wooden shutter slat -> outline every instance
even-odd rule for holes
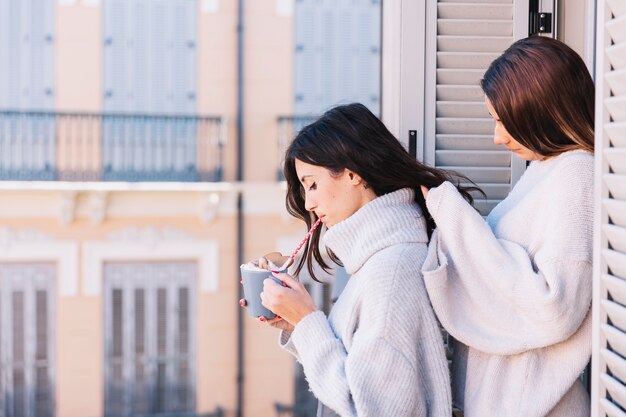
[[[509,183],[511,175],[509,168],[489,167],[479,167],[457,166],[447,166],[444,168],[458,172],[466,176],[471,180],[477,183]]]
[[[480,87],[476,86],[452,85],[441,85],[436,87],[437,100],[440,101],[467,102],[477,102],[482,101],[484,96]]]
[[[450,84],[455,85],[478,85],[483,76],[484,72],[482,69],[464,69],[442,68],[437,70],[437,85],[446,85]]]
[[[606,51],[607,56],[610,63],[616,70],[620,70],[626,67],[626,43],[622,44],[617,44],[613,46],[607,48]]]
[[[619,382],[615,379],[611,377],[604,373],[601,377],[608,391],[611,396],[613,401],[617,403],[623,408],[626,406],[626,387]]]
[[[461,0],[463,1],[457,0],[439,0],[439,3],[459,3],[461,2],[465,4],[472,4],[476,3],[483,4],[510,4],[514,1],[512,0]]]
[[[626,331],[626,308],[623,306],[614,302],[607,300],[602,300],[602,306],[613,325],[613,326],[623,332]]]
[[[610,245],[614,249],[621,252],[626,253],[626,225],[604,225],[603,230],[607,237]]]
[[[612,196],[616,200],[612,200],[614,203],[626,200],[626,175],[606,174],[603,178]]]
[[[625,413],[615,405],[609,401],[605,399],[601,399],[601,405],[603,409],[606,413],[608,417],[626,417],[626,413]]]
[[[439,3],[437,7],[438,14],[438,18],[447,19],[470,19],[493,20],[509,20],[513,18],[513,5],[507,4],[482,4],[478,3],[472,4],[466,4],[462,2],[458,2],[456,3]]]
[[[608,290],[613,300],[623,305],[626,305],[626,281],[624,280],[608,274],[604,274],[602,279]]]
[[[604,257],[612,274],[622,279],[626,279],[626,254],[615,251],[606,248],[603,252]],[[622,311],[625,315],[624,319],[626,320],[626,310]],[[626,330],[626,326],[624,329]]]
[[[626,97],[619,96],[605,99],[605,104],[608,110],[610,115],[614,121],[626,121]],[[626,53],[626,49],[624,49],[625,54]]]
[[[626,368],[624,360],[617,354],[607,349],[602,349],[600,353],[603,359],[606,361],[610,371],[618,378],[622,381],[626,381]],[[612,331],[617,331],[609,326],[605,326]],[[626,335],[620,336],[626,338]]]
[[[500,21],[496,20],[479,20],[457,19],[438,19],[437,24],[438,35],[452,35],[475,36],[513,36],[513,23],[509,20],[504,20]]]
[[[442,118],[438,117],[436,120],[436,128],[438,133],[443,134],[488,134],[493,131],[494,123],[492,119],[480,118],[456,118],[448,117]]]
[[[436,150],[436,165],[441,166],[469,165],[478,167],[482,166],[503,167],[510,167],[510,152],[504,151],[462,151],[456,150],[452,151],[440,150]]]
[[[453,150],[457,149],[474,150],[500,150],[501,148],[493,143],[493,135],[476,135],[466,134],[450,135],[436,134],[436,149],[443,150]]]
[[[436,116],[439,118],[475,118],[491,120],[484,101],[470,102],[439,101],[438,101],[436,104]],[[493,121],[490,127],[493,128]],[[467,131],[462,133],[468,133]]]
[[[479,52],[437,52],[437,64],[438,68],[463,68],[472,69],[487,68],[491,62],[492,62],[500,55],[499,53]]]
[[[615,352],[621,356],[626,356],[626,334],[620,330],[608,324],[602,324],[601,329],[602,333],[609,343],[612,351]],[[624,363],[619,364],[619,369],[620,373],[626,375],[626,362],[622,362]],[[615,364],[616,369],[618,364]]]
[[[437,36],[437,50],[443,52],[475,52],[500,53],[508,47],[512,42],[512,37],[506,36],[496,36],[487,38],[479,36],[466,36],[444,35]]]
[[[606,133],[610,140],[611,144],[615,147],[626,148],[626,121],[621,122],[615,122],[606,124],[604,128]],[[623,93],[626,94],[626,91]]]
[[[610,199],[605,199],[607,200],[603,200],[603,204],[612,222],[615,224],[626,227],[626,201],[622,201]]]

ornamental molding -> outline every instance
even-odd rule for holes
[[[145,227],[139,227],[133,226],[114,231],[107,235],[106,240],[112,242],[139,243],[152,247],[165,242],[169,243],[174,242],[188,242],[194,240],[194,236],[183,230],[173,227],[155,227],[151,226]]]

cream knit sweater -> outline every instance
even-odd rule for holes
[[[434,308],[442,324],[459,343],[455,346],[455,366],[453,372],[453,396],[456,404],[464,408],[466,417],[504,416],[509,417],[581,417],[590,415],[588,395],[577,379],[590,359],[592,270],[593,182],[594,160],[592,155],[581,151],[572,151],[544,161],[533,162],[506,199],[495,208],[485,221],[461,196],[452,184],[446,183],[429,191],[427,205],[437,225],[423,269],[427,289]]]
[[[310,314],[300,321],[292,333],[282,332],[281,345],[292,352],[302,364],[311,390],[320,401],[335,413],[325,411],[323,415],[371,417],[401,417],[418,416],[451,417],[450,382],[441,333],[427,295],[420,269],[427,252],[427,238],[424,219],[414,200],[414,192],[409,189],[402,189],[377,198],[364,206],[349,218],[335,225],[324,234],[323,241],[342,261],[351,277],[327,319],[321,311]]]

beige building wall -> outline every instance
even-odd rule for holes
[[[56,182],[39,187],[0,183],[0,229],[16,235],[30,230],[45,237],[45,248],[74,244],[78,254],[71,266],[76,275],[76,288],[73,294],[62,294],[67,276],[58,276],[56,306],[56,375],[56,417],[102,416],[104,411],[104,310],[102,292],[92,294],[87,283],[97,279],[89,275],[87,248],[94,243],[115,245],[114,234],[126,231],[174,231],[187,238],[181,244],[194,249],[194,242],[217,241],[219,261],[216,290],[199,290],[196,299],[196,401],[198,413],[212,412],[217,405],[223,407],[228,417],[235,415],[237,374],[237,319],[239,283],[236,234],[236,202],[238,190],[243,190],[245,204],[244,257],[249,260],[276,249],[280,239],[305,234],[304,225],[285,216],[284,189],[275,180],[278,161],[277,148],[277,116],[292,114],[293,14],[288,1],[264,0],[247,2],[245,20],[245,168],[247,183],[238,188],[233,183],[236,173],[237,52],[237,2],[229,0],[207,2],[198,0],[198,43],[197,68],[198,115],[225,116],[227,137],[225,151],[224,178],[231,186],[219,191],[219,203],[215,213],[210,213],[211,184],[185,187],[172,191],[169,185],[152,187],[152,191],[139,191],[130,185],[124,190],[102,190],[101,183],[71,185]],[[55,97],[57,110],[67,112],[102,112],[102,2],[56,2],[55,65]],[[278,331],[246,315],[244,321],[244,413],[248,416],[275,416],[274,403],[292,404],[294,399],[294,359],[277,346]],[[64,126],[60,126],[60,140],[57,150],[60,167],[65,168],[68,146]],[[51,248],[49,254],[32,252],[31,262],[55,257]],[[99,139],[96,135],[91,157],[99,161]],[[143,241],[135,239],[134,244],[141,246]],[[29,242],[12,242],[18,246]]]

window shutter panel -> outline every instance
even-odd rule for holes
[[[12,394],[13,398],[12,405],[13,416],[18,417],[25,417],[26,413],[26,390],[25,359],[25,336],[25,328],[26,324],[24,311],[25,307],[24,290],[13,290],[12,295],[12,374],[11,377],[12,381]]]
[[[35,318],[36,322],[35,327],[36,342],[35,357],[35,382],[34,415],[38,417],[43,417],[52,416],[52,411],[51,384],[49,358],[49,300],[49,291],[45,288],[37,289],[35,296]]]
[[[593,391],[593,416],[626,416],[626,359],[626,281],[626,110],[626,10],[626,3],[620,0],[603,0],[598,3],[599,24],[605,26],[598,29],[598,41],[596,53],[598,63],[597,86],[599,92],[597,104],[596,135],[597,180],[601,190],[601,198],[599,202],[599,225],[596,229],[596,254],[594,284],[594,313],[596,329],[594,342]]]
[[[327,61],[321,61],[320,51],[321,46],[317,39],[320,35],[318,18],[320,8],[318,0],[296,0],[294,24],[295,36],[295,60],[294,67],[295,71],[294,84],[295,98],[294,109],[296,114],[313,114],[321,105],[318,101],[318,82],[316,75],[322,67],[322,63],[326,65]]]
[[[512,161],[511,153],[493,143],[494,122],[487,111],[479,82],[490,63],[502,53],[515,39],[514,26],[522,19],[525,23],[528,15],[516,16],[512,0],[441,0],[433,2],[437,11],[437,25],[427,37],[427,43],[433,46],[426,50],[435,56],[427,56],[427,62],[434,67],[426,79],[427,91],[426,120],[434,120],[434,124],[426,121],[425,136],[425,162],[440,168],[456,171],[468,177],[479,185],[487,194],[487,199],[478,198],[475,204],[484,216],[509,193],[512,185],[511,165]]]
[[[380,22],[381,6],[378,0],[297,0],[295,7],[295,63],[294,67],[295,99],[294,111],[298,115],[320,114],[332,106],[353,102],[361,102],[377,115],[380,108]]]
[[[113,111],[122,112],[127,110],[126,101],[126,88],[125,75],[129,70],[128,66],[129,64],[125,53],[128,42],[128,36],[125,32],[127,26],[125,21],[129,19],[125,0],[108,0],[103,6],[103,32],[104,36],[103,59],[103,90],[104,94],[103,101],[103,107],[105,111],[109,112]]]
[[[107,298],[105,302],[105,337],[108,361],[105,365],[106,391],[105,416],[148,415],[163,413],[189,413],[195,411],[194,338],[194,318],[193,287],[197,277],[196,264],[185,262],[169,263],[106,263],[105,268],[105,283]],[[118,391],[116,386],[123,387],[126,391]],[[120,372],[116,371],[120,362]]]

